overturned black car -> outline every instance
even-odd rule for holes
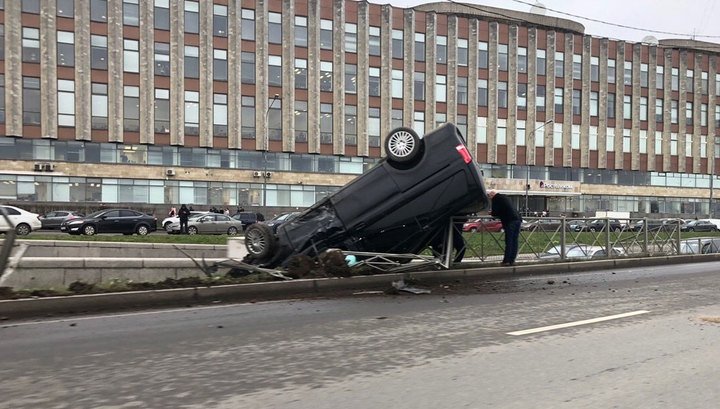
[[[282,224],[275,233],[262,221],[248,226],[245,235],[245,244],[248,251],[247,263],[270,268],[285,267],[292,257],[298,255],[316,256],[327,249],[334,248],[348,251],[403,254],[417,254],[440,239],[448,229],[453,216],[479,212],[487,206],[488,199],[479,167],[472,158],[458,129],[452,124],[446,124],[421,138],[410,128],[393,129],[384,143],[387,157],[370,170],[346,185],[340,190]]]

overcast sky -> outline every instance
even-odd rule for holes
[[[595,36],[634,42],[639,42],[648,34],[660,39],[679,38],[691,38],[694,32],[696,40],[720,43],[720,1],[716,0],[540,0],[546,9],[546,15],[575,21],[585,26],[585,33]],[[469,0],[462,3],[482,5],[528,12],[536,0]],[[433,2],[425,0],[369,0],[374,3],[389,4],[400,7],[408,7]],[[639,30],[625,28],[580,18],[583,17],[614,24],[638,28]],[[570,16],[559,12],[571,14],[579,17]]]

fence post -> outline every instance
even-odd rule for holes
[[[681,241],[680,219],[676,219],[676,231],[677,229],[676,236],[676,246],[677,254],[680,255],[681,246],[680,239]]]
[[[644,217],[643,219],[642,232],[643,230],[644,239],[643,246],[644,246],[643,250],[646,255],[650,255],[649,242],[649,234],[648,227],[647,223],[648,221],[647,217]]]
[[[610,247],[610,233],[611,227],[610,229],[609,220],[610,220],[607,216],[605,219],[605,230],[604,228],[605,234],[605,248],[608,255],[608,257],[612,257],[612,253]]]
[[[560,248],[561,260],[565,260],[566,250],[566,220],[565,216],[562,216],[561,221],[560,244]]]

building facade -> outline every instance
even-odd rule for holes
[[[0,110],[0,200],[25,206],[94,207],[112,204],[163,208],[180,203],[208,206],[282,209],[307,207],[347,183],[382,158],[384,137],[397,126],[412,127],[421,135],[448,121],[462,129],[472,153],[483,168],[488,186],[512,195],[521,209],[590,215],[599,210],[693,216],[716,213],[717,128],[720,121],[720,74],[717,70],[719,44],[671,39],[639,44],[591,36],[577,22],[490,7],[443,2],[406,9],[351,0],[0,0],[1,87]]]

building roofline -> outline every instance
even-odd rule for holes
[[[686,50],[694,50],[713,53],[714,54],[720,53],[720,44],[716,43],[687,39],[661,39],[657,41],[659,46],[667,48],[674,48]]]

